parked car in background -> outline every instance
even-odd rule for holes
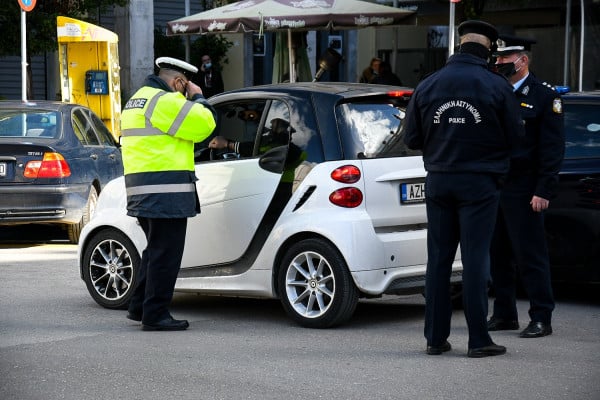
[[[553,281],[558,282],[583,283],[600,283],[600,91],[568,93],[563,95],[565,130],[565,157],[560,174],[558,196],[550,202],[545,221]]]
[[[279,299],[292,319],[306,327],[324,328],[341,324],[352,316],[359,298],[385,295],[423,293],[426,267],[426,214],[424,200],[424,171],[421,154],[409,150],[403,145],[401,125],[411,90],[399,87],[345,83],[288,83],[235,90],[211,97],[209,101],[217,111],[217,127],[214,133],[237,143],[234,151],[214,152],[201,145],[197,148],[196,174],[202,213],[189,220],[182,265],[175,291],[219,295]],[[84,227],[79,245],[80,272],[94,301],[107,308],[122,308],[127,305],[137,278],[141,254],[146,244],[144,235],[136,220],[126,215],[126,197],[123,177],[109,184],[101,195],[92,221]],[[453,281],[460,282],[462,269],[458,253],[453,272]]]
[[[62,224],[66,229],[71,243],[77,243],[82,229],[93,214],[99,194],[108,182],[123,174],[120,148],[100,118],[89,109],[80,105],[48,101],[0,101],[0,225],[9,225],[39,223],[48,224]]]

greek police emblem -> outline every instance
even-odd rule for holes
[[[555,98],[553,101],[553,112],[557,114],[562,114],[562,102],[560,98]]]

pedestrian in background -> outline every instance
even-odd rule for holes
[[[523,129],[517,103],[510,86],[504,78],[488,69],[488,60],[491,55],[491,46],[498,38],[497,28],[485,22],[472,20],[459,25],[460,46],[457,54],[451,56],[443,68],[424,79],[417,87],[411,97],[404,122],[404,141],[410,149],[422,149],[424,165],[427,172],[425,185],[428,226],[427,250],[428,258],[425,293],[426,309],[424,334],[427,341],[426,354],[437,355],[452,349],[448,339],[450,334],[452,307],[450,292],[450,276],[458,245],[460,244],[463,269],[463,302],[468,330],[468,357],[484,357],[505,354],[506,348],[493,342],[487,329],[489,265],[490,245],[497,213],[501,178],[508,172],[511,153],[518,145]]]
[[[538,80],[529,70],[531,59],[531,47],[535,40],[506,35],[499,38],[496,66],[499,72],[506,76],[513,87],[525,125],[526,132],[523,150],[513,160],[507,180],[500,197],[500,205],[495,235],[491,248],[491,272],[493,292],[495,296],[493,313],[487,325],[490,331],[519,329],[518,316],[516,305],[516,291],[517,269],[530,303],[529,310],[530,323],[518,336],[525,338],[543,337],[552,333],[551,319],[555,304],[552,292],[548,252],[544,228],[544,213],[555,193],[558,182],[558,175],[564,155],[564,126],[561,97],[552,88]]]
[[[142,86],[126,103],[121,115],[122,133],[121,141],[127,199],[127,215],[137,218],[147,240],[147,245],[143,252],[126,318],[142,322],[143,330],[163,331],[184,330],[189,326],[188,320],[175,320],[168,311],[181,263],[186,236],[187,218],[196,215],[200,210],[195,184],[197,180],[194,167],[194,143],[200,142],[209,136],[215,128],[214,111],[203,96],[200,87],[189,80],[190,74],[197,73],[197,68],[183,61],[168,57],[160,57],[155,61],[159,69],[158,76],[150,75]]]
[[[371,83],[376,84],[402,86],[402,82],[398,76],[393,72],[390,63],[386,61],[382,61],[379,67],[378,74],[372,79]]]
[[[224,91],[224,82],[220,70],[213,64],[210,55],[203,55],[201,59],[202,63],[200,70],[198,73],[200,85],[203,94],[205,98],[209,98]]]
[[[359,83],[372,83],[373,79],[377,76],[379,70],[380,62],[381,64],[381,59],[377,57],[373,57],[370,62],[369,66],[364,69],[359,79]]]

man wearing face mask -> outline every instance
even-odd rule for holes
[[[200,86],[205,97],[208,98],[220,93],[224,92],[224,85],[221,73],[212,62],[210,55],[202,55],[202,64],[199,73],[198,72]]]
[[[513,158],[508,177],[501,193],[499,212],[491,250],[491,273],[493,290],[495,294],[493,313],[487,324],[490,331],[519,329],[516,301],[516,283],[517,269],[530,302],[529,313],[531,323],[518,335],[523,338],[536,338],[552,334],[551,318],[554,306],[547,246],[544,231],[544,213],[555,194],[559,172],[564,153],[564,140],[562,104],[560,96],[548,85],[540,81],[530,73],[531,49],[534,40],[501,34],[498,42],[496,68],[498,72],[504,75],[513,86],[525,125],[526,134],[524,142],[524,150]]]
[[[209,136],[215,128],[214,111],[203,96],[200,87],[190,81],[191,74],[196,73],[198,68],[183,61],[168,57],[160,57],[155,61],[159,69],[158,75],[149,75],[143,86],[125,104],[121,117],[122,136],[121,141],[127,199],[127,215],[137,218],[147,240],[147,245],[142,254],[139,270],[133,272],[135,285],[129,304],[127,318],[142,322],[142,330],[159,331],[185,330],[189,325],[187,321],[174,319],[169,312],[168,307],[171,301],[183,253],[186,234],[187,218],[199,213],[200,207],[196,191],[194,161],[194,143],[200,142]]]

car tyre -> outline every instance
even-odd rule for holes
[[[345,260],[336,248],[324,240],[311,238],[303,240],[292,245],[286,252],[278,273],[278,285],[280,298],[285,310],[291,318],[304,327],[315,328],[327,328],[342,324],[348,320],[354,312],[358,301],[358,291],[350,274]]]
[[[79,240],[80,235],[83,228],[90,220],[95,210],[98,200],[98,194],[96,188],[93,186],[91,186],[87,201],[85,206],[81,220],[75,224],[71,224],[67,226],[67,232],[69,241],[73,244],[77,244]]]
[[[132,241],[121,232],[114,229],[106,229],[97,233],[87,242],[83,251],[83,267],[82,274],[88,290],[93,299],[101,306],[111,309],[125,309],[129,302],[136,282],[141,259]]]

